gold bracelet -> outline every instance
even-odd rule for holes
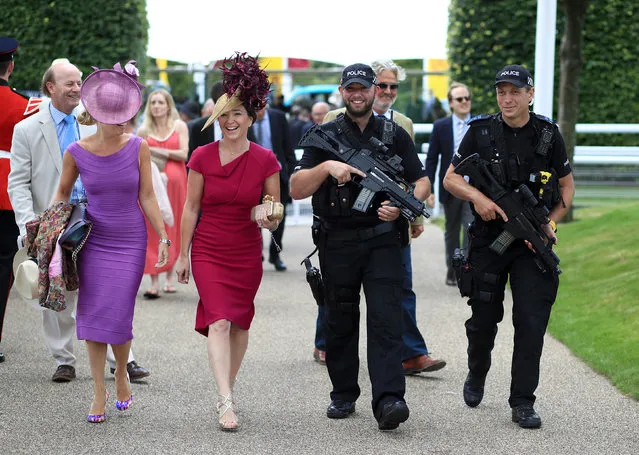
[[[555,221],[551,220],[549,220],[548,224],[550,225],[554,232],[558,231],[557,230],[557,227]]]

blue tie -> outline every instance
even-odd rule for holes
[[[74,142],[78,139],[77,135],[76,120],[74,114],[68,114],[64,119],[66,127],[62,140],[61,149],[61,153],[64,154],[64,151]]]
[[[76,119],[73,114],[69,114],[64,119],[66,126],[62,140],[61,149],[62,156],[71,144],[79,139],[77,134]],[[80,178],[79,176],[73,187],[70,200],[72,203],[76,203],[87,198]]]

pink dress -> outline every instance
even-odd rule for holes
[[[186,162],[173,160],[169,159],[166,164],[164,170],[168,178],[167,189],[168,196],[174,216],[174,223],[172,227],[165,224],[165,228],[169,238],[172,242],[172,246],[169,250],[169,259],[167,264],[161,268],[155,268],[158,258],[158,251],[159,237],[147,219],[146,221],[148,238],[146,259],[144,273],[153,275],[170,270],[175,264],[179,255],[180,245],[180,229],[183,210],[186,199],[187,185]],[[174,130],[166,139],[162,141],[150,136],[145,139],[150,147],[158,147],[175,150],[179,149],[179,134]]]
[[[204,175],[204,186],[201,204],[202,215],[194,234],[191,252],[192,273],[200,298],[198,303],[195,329],[207,337],[209,325],[219,319],[226,319],[248,331],[254,315],[254,299],[262,278],[262,259],[261,230],[250,218],[251,207],[259,204],[265,180],[281,169],[273,152],[251,142],[249,150],[225,165],[221,165],[218,141],[195,149],[188,165],[190,169]]]

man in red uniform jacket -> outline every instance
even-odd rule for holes
[[[14,255],[17,251],[17,244],[15,239],[20,236],[7,190],[8,178],[10,170],[10,152],[14,127],[17,123],[38,110],[41,99],[30,99],[20,94],[9,86],[8,80],[14,68],[13,56],[19,44],[15,39],[8,37],[0,37],[0,104],[2,108],[0,112],[0,342],[2,337],[2,330],[6,306],[10,289],[13,281],[12,264]],[[0,351],[0,363],[6,359]]]

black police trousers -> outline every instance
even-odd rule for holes
[[[335,232],[322,231],[319,250],[320,264],[326,291],[327,317],[326,363],[333,389],[330,395],[332,400],[356,401],[360,394],[358,382],[359,364],[358,348],[360,313],[359,305],[360,289],[363,285],[366,302],[367,355],[368,369],[372,387],[372,407],[375,417],[379,420],[383,405],[390,401],[404,400],[405,380],[402,367],[402,318],[401,303],[403,276],[401,249],[397,228],[371,238],[363,238],[357,235],[355,230]]]
[[[544,336],[547,327],[552,306],[556,297],[558,286],[558,277],[550,272],[541,272],[535,262],[534,253],[520,240],[516,240],[501,257],[489,249],[488,242],[479,242],[474,237],[471,241],[469,259],[473,272],[473,294],[468,302],[472,309],[472,315],[465,324],[468,341],[468,364],[471,374],[476,378],[485,378],[491,366],[491,355],[497,330],[497,324],[503,319],[504,309],[503,303],[505,287],[509,277],[513,301],[512,318],[514,329],[514,349],[512,359],[509,403],[512,408],[522,404],[533,404],[536,398],[534,394],[539,382],[539,368]]]
[[[19,235],[19,230],[15,220],[14,212],[10,210],[0,210],[0,341],[2,338],[2,331],[6,307],[10,290],[13,282],[13,273],[12,266],[14,257],[17,251],[17,239]]]

